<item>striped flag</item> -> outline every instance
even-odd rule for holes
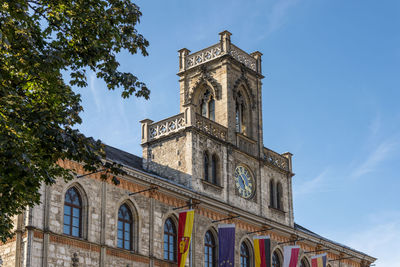
[[[312,267],[326,267],[327,258],[327,254],[325,253],[323,254],[318,255],[311,257],[311,259]]]
[[[298,261],[298,257],[300,248],[299,246],[285,246],[284,249],[284,260],[283,267],[296,267]]]
[[[194,214],[194,210],[187,210],[179,213],[178,232],[178,267],[184,267],[188,253],[190,244],[191,242],[191,238],[193,226]]]
[[[271,263],[270,242],[270,237],[268,236],[254,236],[253,239],[254,246],[255,260],[255,267],[271,267]]]
[[[235,242],[235,224],[219,224],[218,227],[219,249],[219,253],[218,266],[221,267],[234,267]]]

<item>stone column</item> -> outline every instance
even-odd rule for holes
[[[196,122],[196,120],[195,107],[192,105],[188,105],[185,110],[184,116],[185,120],[186,127],[187,126],[194,126]]]
[[[107,183],[104,181],[102,181],[101,188],[102,191],[101,196],[101,223],[100,242],[101,246],[100,251],[100,267],[105,267],[106,265],[106,247],[105,240],[106,220],[106,203]]]
[[[149,133],[149,125],[154,122],[153,121],[149,119],[145,119],[140,121],[141,125],[141,144],[147,143],[148,142],[150,138]]]
[[[190,52],[191,51],[186,48],[181,48],[183,49],[178,50],[179,56],[179,72],[187,70],[186,69],[186,58],[189,54]]]
[[[256,71],[261,74],[262,73],[261,64],[261,58],[263,54],[261,53],[262,52],[256,51],[250,54],[256,61]]]
[[[232,34],[228,31],[226,30],[220,33],[219,32],[220,38],[221,49],[223,53],[228,53],[230,52],[230,48],[231,42],[230,37]]]

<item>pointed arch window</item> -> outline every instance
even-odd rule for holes
[[[120,206],[118,213],[118,230],[117,243],[117,247],[129,250],[132,250],[133,225],[134,223],[132,213],[129,208],[126,204],[124,204]]]
[[[204,266],[207,267],[215,267],[216,265],[216,243],[213,234],[209,231],[207,231],[205,235],[204,242]]]
[[[277,252],[275,251],[272,256],[272,267],[281,267],[281,263],[280,258]]]
[[[214,121],[215,119],[215,101],[213,96],[210,91],[210,90],[207,89],[203,95],[201,99],[200,107],[200,111],[202,115],[203,116],[209,118],[209,119]]]
[[[270,187],[269,185],[270,189],[270,206],[272,207],[276,206],[274,204],[274,184],[273,180],[270,180]]]
[[[217,184],[217,179],[218,169],[217,171],[218,165],[218,160],[216,156],[217,155],[212,155],[211,168],[212,171],[211,174],[212,172],[211,179],[212,177],[211,181],[213,184]]]
[[[245,102],[243,97],[240,91],[237,94],[235,106],[235,112],[236,128],[236,132],[246,134],[246,126],[247,122],[246,119],[245,106]]]
[[[309,267],[309,265],[306,259],[304,258],[301,260],[300,267]]]
[[[208,154],[205,150],[203,157],[203,167],[204,179],[207,181],[209,181],[209,159]]]
[[[283,208],[282,203],[282,185],[279,181],[277,184],[276,191],[276,208],[280,210],[284,209]]]
[[[240,267],[250,267],[250,255],[248,247],[245,242],[242,242],[240,249]]]
[[[175,224],[171,218],[169,218],[165,221],[164,228],[164,259],[170,261],[176,262],[177,260],[176,256],[177,252],[177,237]]]
[[[82,202],[81,197],[78,191],[75,187],[70,187],[72,188],[68,189],[65,195],[64,206],[64,223],[63,232],[68,235],[78,237],[82,237]]]

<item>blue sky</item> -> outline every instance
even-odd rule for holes
[[[344,0],[330,0],[186,1],[136,1],[143,13],[139,30],[150,42],[149,57],[120,53],[121,69],[135,74],[151,88],[151,99],[147,101],[133,97],[127,100],[122,99],[119,92],[109,92],[103,83],[92,74],[88,77],[89,87],[75,90],[82,94],[83,107],[81,131],[106,143],[141,156],[139,120],[146,118],[156,121],[179,113],[178,50],[185,47],[194,52],[218,42],[220,31],[230,30],[232,42],[247,52],[259,51],[263,52],[263,117],[265,146],[281,153],[289,151],[294,154],[294,176],[293,181],[295,217],[296,222],[326,237],[345,244],[379,258],[375,266],[400,266],[400,255],[392,252],[400,251],[400,199],[399,194],[400,182],[398,169],[400,162],[400,1]]]

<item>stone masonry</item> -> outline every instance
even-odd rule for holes
[[[262,91],[261,52],[248,54],[231,43],[231,33],[225,31],[220,34],[220,41],[216,44],[193,54],[187,49],[180,49],[179,56],[180,114],[157,122],[147,119],[141,121],[143,157],[138,157],[112,147],[106,147],[107,160],[122,164],[126,174],[118,177],[120,185],[112,184],[111,179],[101,180],[100,173],[87,174],[79,163],[70,161],[59,161],[60,165],[75,172],[77,178],[68,182],[59,180],[52,186],[41,186],[41,204],[27,209],[25,213],[15,217],[15,237],[0,246],[0,255],[4,267],[40,267],[77,266],[170,267],[178,264],[164,259],[164,223],[169,217],[178,226],[179,207],[186,206],[191,203],[195,213],[192,243],[186,266],[204,267],[204,235],[209,230],[217,240],[218,223],[232,223],[236,224],[235,266],[240,266],[240,246],[244,241],[250,249],[250,261],[254,267],[253,235],[270,235],[272,242],[271,252],[277,251],[282,263],[283,246],[295,243],[301,247],[299,261],[303,259],[311,266],[310,258],[323,248],[327,254],[330,267],[369,267],[376,259],[361,252],[322,237],[295,223],[293,214],[292,169],[292,156],[289,152],[280,154],[263,146]],[[77,190],[82,200],[82,236],[78,238],[63,233],[65,192],[72,187]],[[133,216],[132,250],[117,247],[117,228],[119,207],[124,204],[128,206]],[[245,166],[254,180],[255,185],[251,197],[242,197],[235,183],[235,170],[236,166]],[[202,97],[208,89],[215,103],[215,117],[203,117],[201,109]],[[213,158],[215,183],[205,179],[205,153]],[[237,131],[239,99],[242,103],[240,119],[241,131]],[[277,193],[279,205],[270,201]],[[271,192],[271,185],[279,185],[278,191]],[[257,233],[250,233],[267,229],[271,230]]]

